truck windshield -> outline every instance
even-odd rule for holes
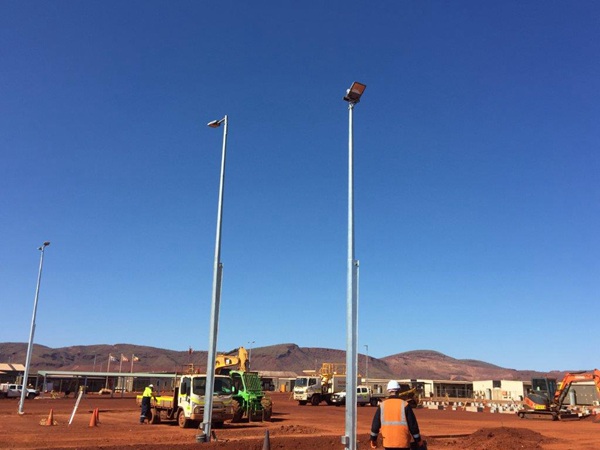
[[[304,387],[308,386],[308,378],[297,378],[295,381],[295,386],[300,387]]]
[[[219,395],[226,395],[231,394],[232,389],[231,388],[232,383],[230,377],[215,377],[214,382],[214,394]],[[206,387],[206,377],[197,377],[193,379],[193,393],[201,396],[205,395]]]
[[[214,393],[218,395],[226,395],[231,394],[232,390],[232,382],[230,378],[229,377],[225,378],[223,378],[217,377],[216,379],[215,377]]]

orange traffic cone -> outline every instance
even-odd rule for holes
[[[93,427],[97,426],[97,421],[95,409],[92,413],[91,419],[90,420],[89,427]]]
[[[50,426],[54,425],[53,413],[53,409],[50,409],[50,411],[47,419],[46,420],[46,426]]]
[[[95,408],[94,412],[96,419],[96,423],[98,424],[100,423],[99,414],[99,408]]]

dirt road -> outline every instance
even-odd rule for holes
[[[82,400],[70,426],[68,423],[75,405],[75,399],[40,398],[26,402],[22,416],[17,413],[18,400],[0,399],[0,449],[95,449],[114,450],[143,448],[148,450],[161,449],[196,449],[200,446],[207,448],[262,450],[268,429],[270,449],[343,449],[340,439],[345,430],[345,407],[325,406],[300,406],[285,393],[273,393],[274,409],[272,422],[256,423],[226,424],[224,428],[215,430],[217,440],[209,443],[198,443],[196,439],[198,432],[196,428],[182,429],[175,424],[143,425],[138,424],[139,410],[133,398],[112,398],[90,394]],[[513,415],[444,410],[417,409],[416,413],[422,433],[431,449],[505,450],[520,449],[567,450],[600,449],[600,423],[595,423],[591,417],[583,420],[558,422],[521,419]],[[374,407],[357,407],[359,449],[368,449],[368,436]],[[90,427],[92,413],[98,407],[100,424]],[[41,425],[47,418],[51,410],[56,424],[52,426]]]

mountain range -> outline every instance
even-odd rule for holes
[[[207,351],[179,351],[128,344],[74,346],[55,348],[34,344],[32,354],[30,369],[32,373],[42,370],[84,371],[137,372],[167,372],[182,371],[189,363],[203,371],[206,367]],[[548,376],[560,379],[565,373],[560,371],[544,372],[505,368],[479,360],[457,359],[432,350],[413,350],[380,358],[368,357],[361,353],[358,357],[358,371],[361,376],[368,374],[368,378],[395,379],[407,379],[411,378],[464,381],[498,379],[527,381],[534,377]],[[346,363],[346,350],[298,346],[290,343],[248,349],[252,370],[263,371],[286,371],[301,374],[303,370],[320,368],[323,362]],[[26,363],[27,343],[0,343],[0,363]],[[237,354],[237,349],[218,352],[224,354]],[[113,357],[109,363],[109,355]]]

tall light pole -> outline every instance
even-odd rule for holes
[[[365,344],[366,352],[366,359],[365,363],[366,369],[366,373],[365,378],[367,382],[368,380],[368,345]]]
[[[248,341],[249,347],[249,351],[248,366],[248,370],[250,370],[250,367],[252,359],[252,345],[256,342],[254,341]]]
[[[354,182],[353,169],[353,108],[359,101],[367,85],[357,82],[353,82],[343,99],[348,102],[349,118],[349,153],[348,176],[348,250],[347,273],[347,328],[346,351],[346,396],[345,435],[341,437],[346,449],[357,450],[357,425],[356,404],[357,370],[357,341],[358,305],[358,275],[359,261],[355,259],[354,218],[354,197],[353,186]]]
[[[44,254],[45,248],[51,243],[46,240],[38,249],[40,252],[40,260],[36,288],[32,318],[27,353],[26,358],[25,369],[22,384],[22,389],[18,412],[20,415],[24,414],[23,409],[26,396],[28,392],[27,389],[33,343],[35,328],[35,324],[38,301],[43,265]]]
[[[226,151],[228,124],[228,118],[226,114],[222,119],[210,121],[207,125],[212,128],[217,128],[223,123],[223,139],[218,204],[216,232],[212,296],[210,321],[209,342],[209,346],[207,358],[207,371],[205,397],[205,403],[202,426],[205,442],[210,442],[211,436],[211,425],[215,376],[216,356],[219,315],[223,266],[220,260],[221,246],[221,230],[225,173]]]

